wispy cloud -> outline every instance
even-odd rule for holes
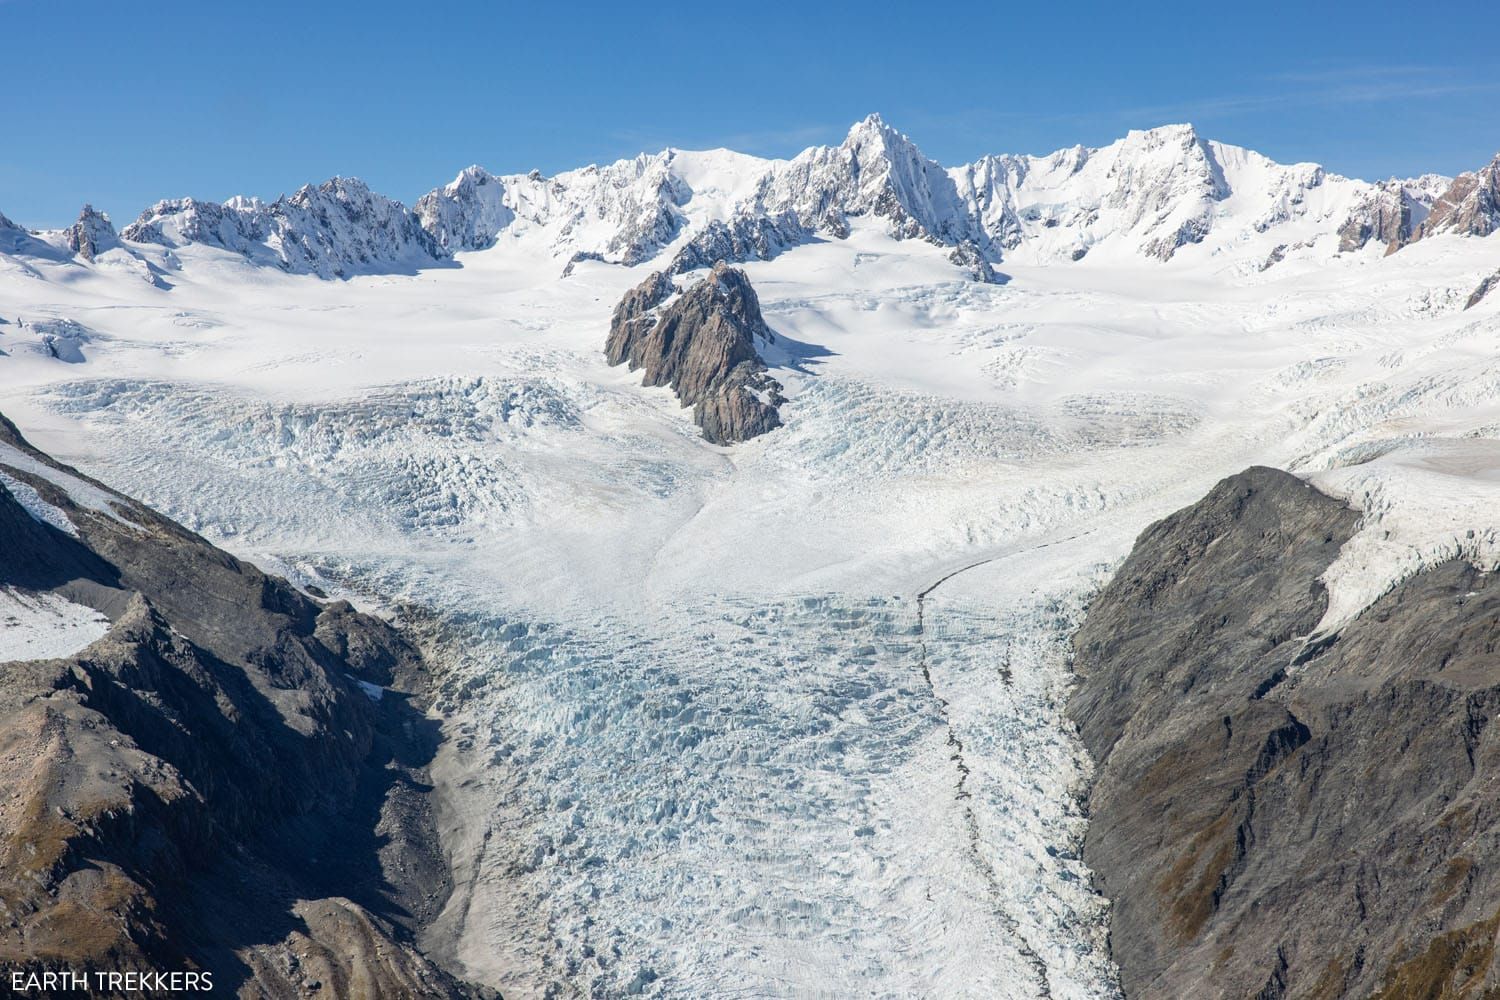
[[[895,124],[918,133],[944,133],[966,145],[991,148],[998,137],[1019,131],[1051,133],[1062,135],[1113,135],[1124,129],[1178,122],[1204,123],[1289,109],[1316,108],[1326,112],[1331,109],[1387,105],[1393,108],[1405,103],[1500,94],[1500,78],[1480,79],[1445,67],[1413,64],[1393,66],[1312,66],[1264,75],[1239,91],[1151,103],[1083,108],[1035,106],[973,107],[907,115]]]
[[[1325,84],[1376,79],[1387,80],[1419,78],[1452,77],[1452,69],[1444,66],[1414,64],[1406,65],[1389,65],[1369,64],[1365,65],[1346,65],[1305,68],[1274,73],[1267,76],[1266,80],[1300,84]]]
[[[1168,118],[1196,119],[1266,111],[1288,106],[1332,108],[1359,105],[1397,103],[1500,92],[1500,82],[1462,79],[1439,67],[1398,66],[1394,67],[1349,67],[1286,72],[1267,77],[1263,88],[1238,94],[1220,95],[1180,102],[1129,107],[1111,111],[1116,115],[1140,120]]]

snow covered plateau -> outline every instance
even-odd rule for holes
[[[507,996],[1113,997],[1119,992],[1107,953],[1107,908],[1079,857],[1090,763],[1063,714],[1070,687],[1069,640],[1090,598],[1144,526],[1253,463],[1290,469],[1363,511],[1362,529],[1329,573],[1331,626],[1421,567],[1455,555],[1500,564],[1500,298],[1479,292],[1500,267],[1493,164],[1465,177],[1363,183],[1207,140],[1185,125],[1133,133],[1110,146],[941,167],[874,116],[841,143],[777,162],[724,151],[669,151],[550,177],[469,170],[408,208],[341,177],[274,202],[165,200],[122,229],[90,210],[69,230],[33,233],[0,218],[0,408],[40,448],[287,578],[395,615],[419,632],[440,665],[442,829],[458,887],[425,945]],[[676,398],[602,355],[614,305],[653,270],[689,273],[725,255],[746,270],[777,342],[764,358],[786,395],[779,429],[730,448],[707,443]],[[60,655],[103,634],[95,616],[0,596],[0,659]]]

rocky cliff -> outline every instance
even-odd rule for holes
[[[1486,236],[1500,228],[1500,155],[1479,171],[1459,174],[1432,204],[1430,212],[1422,223],[1405,238],[1392,242],[1387,252],[1393,252],[1408,244],[1441,233],[1454,233],[1471,236]]]
[[[1097,764],[1085,856],[1113,904],[1110,943],[1129,997],[1385,998],[1490,996],[1500,985],[1495,945],[1500,922],[1500,871],[1488,863],[1500,845],[1500,810],[1492,787],[1500,768],[1500,730],[1489,727],[1500,708],[1500,582],[1462,563],[1441,564],[1407,580],[1334,634],[1313,635],[1328,602],[1319,578],[1356,527],[1357,514],[1288,474],[1258,467],[1224,481],[1199,503],[1150,527],[1091,609],[1074,645],[1080,686],[1069,710]]]
[[[1398,245],[1410,240],[1417,229],[1426,219],[1434,203],[1448,186],[1447,179],[1432,174],[1410,180],[1392,179],[1372,186],[1355,200],[1348,216],[1337,231],[1340,253],[1354,252],[1373,240],[1380,245]]]
[[[98,619],[102,636],[61,658],[7,662],[0,674],[0,963],[11,969],[200,971],[212,975],[214,992],[251,997],[479,995],[427,960],[412,944],[416,932],[443,905],[450,882],[429,815],[424,768],[437,739],[419,700],[427,669],[417,651],[394,628],[341,602],[318,600],[228,555],[162,517],[33,451],[9,422],[0,417],[0,594],[14,608],[76,609]]]
[[[678,296],[670,277],[657,272],[625,296],[615,310],[606,346],[606,357],[611,365],[628,364],[631,370],[644,370],[643,385],[672,387],[683,406],[694,406],[694,418],[708,440],[719,445],[744,441],[780,426],[781,385],[768,375],[756,345],[775,341],[761,314],[757,297],[744,272],[720,262],[702,279]]]

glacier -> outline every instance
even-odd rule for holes
[[[510,996],[1116,996],[1104,903],[1079,857],[1090,763],[1065,719],[1071,634],[1093,594],[1145,525],[1251,463],[1288,467],[1359,506],[1365,526],[1330,573],[1330,616],[1353,614],[1408,573],[1450,555],[1495,562],[1500,303],[1466,300],[1494,267],[1492,241],[1468,223],[1410,239],[1449,184],[1444,177],[1374,185],[1207,140],[1187,125],[1133,132],[1111,146],[940,167],[878,117],[856,123],[845,142],[782,160],[678,149],[557,175],[495,176],[475,167],[406,208],[346,178],[276,202],[162,202],[112,239],[92,215],[78,235],[0,228],[0,407],[48,452],[158,508],[235,553],[403,621],[438,655],[446,742],[438,762],[442,830],[458,888],[426,945]],[[740,257],[780,347],[765,356],[786,395],[781,429],[728,449],[706,443],[671,393],[607,364],[602,351],[614,304],[652,270],[694,270],[727,251]],[[87,331],[75,364],[42,349],[49,333]],[[952,257],[966,243],[997,273],[986,283]],[[92,638],[94,623],[68,620],[67,646]]]

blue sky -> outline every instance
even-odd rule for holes
[[[649,6],[518,3],[179,3],[0,0],[0,212],[36,227],[67,223],[87,199],[124,222],[157,198],[184,195],[220,199],[239,193],[268,197],[341,172],[409,202],[474,161],[498,172],[563,169],[661,148],[723,145],[764,155],[789,155],[810,144],[838,142],[851,122],[874,110],[914,138],[927,154],[950,166],[989,152],[1044,152],[1075,143],[1101,145],[1131,128],[1191,120],[1208,136],[1258,149],[1279,160],[1316,160],[1341,173],[1365,177],[1475,169],[1500,149],[1500,75],[1491,47],[1500,30],[1500,4],[1211,4],[886,4],[715,3]]]

